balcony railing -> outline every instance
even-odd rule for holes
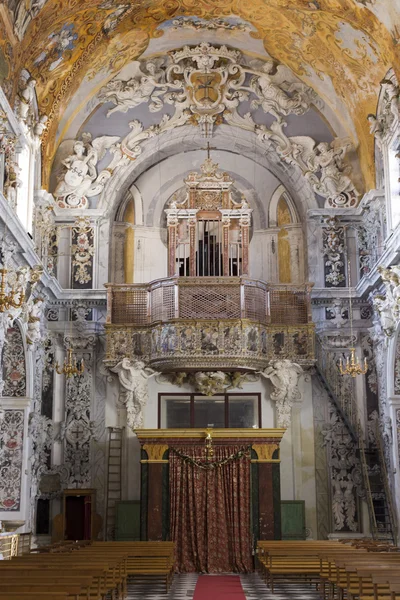
[[[133,360],[140,358],[158,371],[209,369],[263,369],[271,360],[289,359],[299,363],[312,364],[314,359],[314,326],[311,321],[310,298],[311,286],[271,285],[264,282],[243,277],[205,277],[197,278],[185,277],[164,279],[147,284],[123,285],[108,284],[107,349],[106,363],[114,365],[125,357]]]
[[[147,284],[107,284],[108,295],[107,302],[108,309],[107,323],[116,325],[143,326],[180,319],[190,320],[209,319],[215,320],[246,319],[264,324],[295,325],[311,323],[310,292],[312,285],[297,286],[291,285],[271,285],[261,281],[242,277],[177,277],[158,280]]]

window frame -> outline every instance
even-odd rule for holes
[[[157,428],[161,430],[161,403],[162,397],[170,397],[174,398],[182,396],[190,397],[190,429],[194,429],[194,418],[195,414],[194,407],[195,397],[212,399],[213,398],[197,392],[184,392],[174,393],[168,392],[164,393],[159,391],[158,396],[158,409]],[[255,396],[258,410],[258,428],[262,429],[261,400],[261,392],[255,392],[243,393],[237,392],[226,392],[215,394],[215,396],[224,397],[225,407],[225,429],[239,429],[235,428],[229,427],[229,397],[235,396],[236,397],[241,397],[245,398],[251,396]]]

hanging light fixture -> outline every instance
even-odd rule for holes
[[[359,375],[363,375],[367,373],[368,369],[367,359],[365,356],[363,366],[360,362],[359,357],[355,353],[355,347],[350,347],[350,356],[347,355],[345,365],[343,366],[342,358],[340,358],[339,369],[341,375],[349,375],[354,378]],[[352,308],[351,285],[351,275],[350,260],[348,260],[349,293],[349,302],[350,334],[350,338],[352,344],[353,342],[353,315]]]
[[[62,366],[61,367],[57,361],[55,365],[55,369],[58,374],[64,374],[67,378],[71,378],[73,376],[78,375],[82,375],[84,371],[84,361],[83,359],[77,362],[76,358],[73,357],[71,348],[67,348],[67,355],[65,358]]]
[[[84,360],[77,361],[72,352],[72,348],[70,346],[67,350],[67,355],[65,358],[62,366],[61,367],[57,361],[55,367],[56,372],[60,375],[64,374],[68,378],[75,376],[81,376],[84,372]],[[70,338],[72,333],[72,312],[71,310],[70,319]]]

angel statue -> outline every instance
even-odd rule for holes
[[[285,82],[284,75],[280,72],[283,70],[278,67],[275,74],[272,74],[274,68],[274,64],[271,60],[266,62],[259,73],[251,79],[250,86],[251,90],[255,93],[258,99],[252,101],[252,108],[256,108],[260,105],[264,111],[273,115],[278,121],[282,121],[282,115],[287,115],[291,114],[301,115],[310,109],[310,95],[312,95],[312,91],[302,84],[295,83],[290,85]],[[290,96],[282,87],[286,84],[287,92],[294,92]]]
[[[315,192],[326,198],[329,206],[347,206],[350,198],[356,199],[359,194],[349,176],[351,169],[351,165],[343,166],[343,159],[348,150],[353,146],[346,141],[341,141],[336,139],[330,144],[323,142],[318,144],[308,155],[306,160],[309,171],[306,176],[311,182]],[[314,173],[320,172],[319,180]]]
[[[125,358],[113,368],[111,370],[118,374],[120,383],[125,390],[122,396],[123,403],[127,406],[127,421],[128,425],[132,430],[143,427],[143,411],[147,403],[148,397],[148,379],[159,373],[146,366],[144,362],[139,360],[133,361],[127,358]]]
[[[62,162],[63,166],[67,169],[58,184],[54,192],[59,208],[86,208],[88,204],[87,198],[97,195],[102,191],[107,180],[111,175],[106,169],[102,170],[98,176],[96,167],[97,163],[104,157],[106,150],[118,142],[119,136],[102,136],[92,140],[91,134],[84,134],[84,141],[76,140],[73,145],[73,154],[65,158]]]
[[[274,390],[271,394],[271,399],[275,401],[277,412],[277,427],[286,428],[290,426],[291,416],[291,410],[294,400],[302,398],[298,387],[298,383],[300,375],[303,371],[301,366],[286,359],[272,363],[274,364],[259,372],[261,376],[271,380]]]
[[[98,97],[101,103],[112,102],[115,106],[107,111],[107,117],[110,117],[113,113],[120,112],[125,113],[129,110],[138,106],[143,103],[151,101],[149,108],[151,112],[156,112],[162,108],[163,102],[159,96],[163,95],[167,91],[167,87],[159,82],[163,77],[163,71],[159,69],[159,62],[153,61],[147,62],[145,66],[147,73],[143,72],[139,61],[134,61],[131,65],[131,76],[128,80],[114,79],[108,82],[106,86],[100,89]]]

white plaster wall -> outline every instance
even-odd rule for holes
[[[291,425],[285,433],[280,444],[281,468],[281,500],[305,500],[306,528],[310,530],[310,537],[317,537],[316,497],[315,468],[314,431],[311,378],[307,375],[303,375],[298,383],[301,394],[301,399],[295,403],[292,409],[292,420]]]
[[[161,229],[157,227],[136,226],[134,230],[134,283],[140,283],[149,282],[156,279],[167,277],[168,272],[167,269],[167,248],[161,238]]]

